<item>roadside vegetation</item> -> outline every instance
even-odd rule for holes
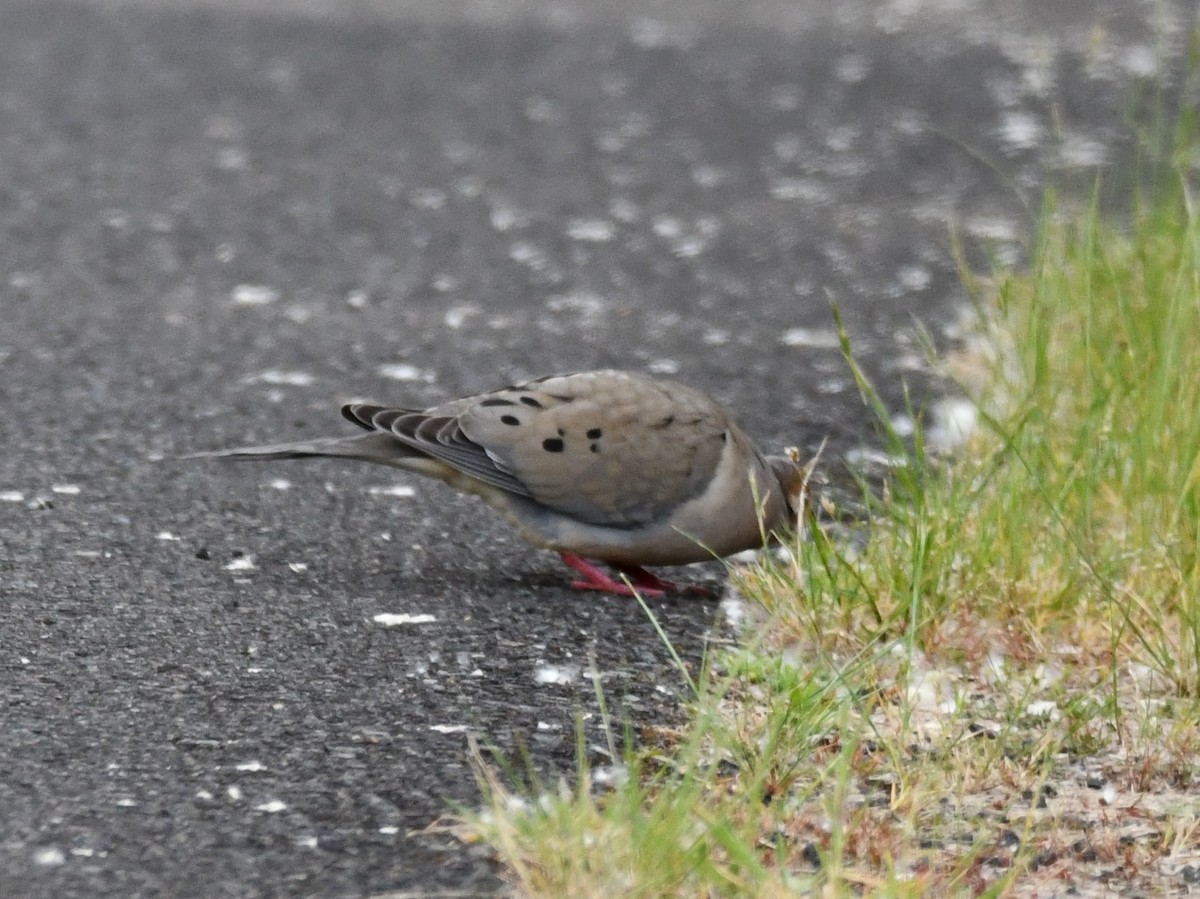
[[[1187,113],[1154,170],[1124,209],[1068,208],[1047,195],[1029,269],[987,276],[965,274],[980,315],[974,338],[940,363],[973,403],[978,427],[953,456],[933,457],[921,426],[901,437],[843,344],[863,396],[878,417],[892,464],[883,490],[863,488],[871,512],[863,532],[813,525],[786,553],[732,576],[754,614],[738,649],[715,655],[695,677],[689,724],[681,730],[644,732],[616,771],[580,768],[574,784],[545,784],[520,796],[480,760],[488,806],[463,826],[495,847],[517,894],[531,896],[1035,895],[1174,892],[1200,882],[1200,222],[1192,190],[1200,157]]]

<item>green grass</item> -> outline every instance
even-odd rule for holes
[[[715,659],[696,684],[690,726],[651,749],[626,752],[624,778],[602,790],[583,766],[574,782],[518,800],[482,760],[478,766],[490,806],[467,826],[494,846],[519,894],[534,896],[1004,895],[1085,887],[1105,870],[1107,889],[1155,890],[1182,863],[1200,864],[1200,324],[1200,227],[1187,185],[1194,172],[1190,150],[1113,226],[1092,206],[1067,214],[1048,196],[1030,271],[972,283],[981,311],[980,342],[944,361],[950,371],[967,372],[982,427],[953,459],[930,458],[920,429],[908,443],[886,428],[888,416],[845,348],[865,399],[877,412],[892,452],[901,456],[881,494],[868,493],[870,538],[859,548],[820,528],[794,544],[789,562],[770,561],[736,575],[739,588],[763,613],[742,648]]]

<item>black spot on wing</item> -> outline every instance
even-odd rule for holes
[[[483,407],[508,406],[517,405],[514,401],[502,398],[491,398],[480,401],[479,405]]]
[[[519,401],[523,404],[535,408],[541,409],[544,408],[542,403],[534,397],[530,396],[520,396]]]
[[[560,438],[548,438],[543,441],[542,446],[545,451],[553,453],[560,453],[564,451],[565,447],[564,441]]]
[[[598,440],[602,435],[602,428],[591,428],[586,433],[586,437],[590,440]]]
[[[520,419],[516,416],[509,414],[501,415],[500,421],[504,424],[510,426],[517,426],[521,424]]]

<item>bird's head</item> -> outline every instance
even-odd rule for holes
[[[821,449],[807,462],[802,462],[799,450],[795,447],[787,447],[784,455],[767,457],[767,461],[780,486],[788,511],[788,523],[794,528],[802,528],[807,517],[814,512],[815,507],[810,488],[811,479],[821,454]]]

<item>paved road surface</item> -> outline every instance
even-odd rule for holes
[[[867,419],[831,338],[830,296],[841,302],[861,355],[896,409],[903,380],[928,397],[914,321],[945,341],[965,300],[948,249],[955,228],[977,258],[1018,259],[1046,172],[1083,183],[1121,157],[1126,89],[1154,65],[1153,4],[1111,4],[1052,21],[1014,7],[1000,22],[985,3],[749,3],[551,3],[71,3],[43,0],[0,7],[0,709],[0,894],[7,896],[338,896],[406,889],[496,890],[485,853],[420,831],[452,802],[475,802],[464,729],[549,773],[571,771],[574,718],[597,709],[585,668],[593,655],[617,715],[636,724],[675,720],[683,685],[641,610],[622,598],[574,595],[551,555],[528,550],[474,501],[395,473],[324,464],[245,467],[151,462],[154,456],[339,430],[338,404],[353,397],[420,404],[547,372],[609,365],[670,373],[716,393],[767,446],[829,444],[831,465],[871,439]],[[652,603],[666,630],[693,664],[720,623],[716,603],[671,599]],[[381,613],[434,616],[428,623],[384,626]]]

